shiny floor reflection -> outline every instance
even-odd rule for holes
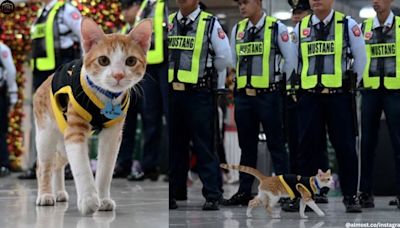
[[[18,180],[15,175],[0,179],[0,228],[77,228],[142,227],[148,228],[161,227],[168,227],[168,184],[162,181],[154,182],[147,181],[141,182],[130,182],[124,179],[114,179],[111,188],[111,195],[118,205],[115,212],[97,212],[92,216],[82,216],[77,209],[76,200],[76,193],[73,181],[66,181],[66,187],[70,197],[69,203],[59,203],[52,207],[36,207],[35,203],[37,190],[36,185],[36,181],[30,180]]]
[[[263,207],[259,207],[253,210],[253,218],[247,218],[246,213],[246,207],[225,207],[221,206],[219,211],[215,211],[205,212],[200,209],[204,201],[201,194],[201,185],[197,182],[194,186],[189,188],[188,201],[178,201],[179,209],[170,211],[170,227],[191,227],[222,228],[243,228],[241,227],[254,228],[262,227],[269,228],[290,228],[294,227],[305,228],[346,227],[346,223],[397,223],[400,228],[400,210],[393,206],[389,206],[388,203],[394,197],[375,197],[375,209],[364,209],[362,214],[351,214],[345,213],[345,209],[343,203],[341,202],[342,198],[338,196],[333,196],[329,197],[329,204],[319,204],[319,207],[326,213],[326,217],[320,218],[313,212],[307,212],[308,220],[300,219],[298,213],[281,212],[281,219],[272,219],[267,215],[266,211]],[[224,185],[224,195],[227,199],[236,192],[238,185]],[[367,226],[357,226],[361,228]]]

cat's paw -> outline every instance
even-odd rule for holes
[[[246,215],[248,218],[252,218],[252,214],[249,212],[247,212]]]
[[[92,214],[98,210],[100,206],[100,202],[99,198],[97,194],[93,194],[91,195],[79,198],[78,201],[78,208],[80,212],[84,215],[88,215]]]
[[[299,217],[303,218],[301,219],[308,219],[308,216],[304,215]]]
[[[46,193],[41,195],[40,194],[37,198],[36,203],[37,206],[54,206],[55,204],[55,199],[53,195],[51,194]]]
[[[56,202],[67,202],[69,200],[69,196],[67,192],[65,191],[58,191],[56,194]]]
[[[99,210],[100,211],[112,211],[116,208],[116,204],[115,201],[109,198],[105,198],[101,200],[101,204]]]
[[[323,212],[321,212],[319,213],[318,214],[319,217],[324,217],[325,215],[325,213]]]

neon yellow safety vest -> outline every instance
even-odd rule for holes
[[[205,47],[204,44],[206,35],[206,30],[208,23],[208,18],[212,17],[212,15],[208,13],[201,11],[196,21],[198,26],[192,29],[196,31],[195,36],[181,36],[174,34],[169,33],[168,40],[168,46],[169,50],[176,50],[187,51],[191,52],[191,69],[187,70],[180,67],[177,73],[177,81],[185,83],[197,84],[199,76],[204,71],[203,66],[199,66],[203,59],[201,58],[208,53],[204,49],[209,47]],[[174,79],[174,69],[170,61],[170,66],[168,72],[168,81],[171,83]],[[169,15],[169,23],[175,27],[178,25],[174,25],[174,21],[176,17],[176,13]]]
[[[343,42],[344,38],[343,29],[344,28],[343,23],[345,16],[344,14],[334,11],[334,40],[322,41],[302,41],[312,35],[309,27],[311,15],[306,16],[300,23],[300,39],[302,60],[301,81],[301,89],[311,89],[316,87],[318,82],[317,75],[309,75],[310,62],[310,58],[320,55],[325,56],[334,56],[334,74],[321,74],[321,82],[324,87],[331,88],[340,88],[342,85],[342,74]]]
[[[247,81],[247,75],[242,75],[247,71],[242,71],[240,67],[241,60],[243,62],[243,57],[250,56],[262,56],[262,72],[257,72],[262,75],[256,75],[258,74],[253,72],[250,80],[251,86],[255,88],[268,88],[270,83],[270,55],[273,44],[273,33],[275,26],[273,26],[277,21],[277,19],[272,17],[267,16],[265,19],[264,31],[263,36],[263,40],[259,40],[252,42],[246,41],[246,35],[245,31],[247,27],[248,23],[248,19],[245,19],[239,22],[237,26],[236,41],[236,46],[237,64],[236,68],[237,76],[237,88],[240,89],[246,87]],[[255,62],[253,60],[253,65]]]
[[[370,40],[372,36],[373,19],[369,19],[364,22],[364,36],[366,43],[367,63],[365,67],[363,78],[364,88],[378,89],[380,86],[380,76],[370,75],[371,61],[376,58],[395,58],[395,77],[385,76],[383,80],[386,89],[400,89],[400,27],[400,17],[395,16],[395,25],[393,25],[395,29],[394,33],[395,35],[395,43],[371,43]]]
[[[154,36],[153,40],[154,44],[154,49],[150,49],[147,54],[147,60],[148,64],[158,64],[163,62],[164,60],[164,32],[163,30],[166,26],[163,20],[164,20],[164,8],[165,4],[164,0],[157,0],[155,8],[155,11],[153,19],[153,32]],[[144,0],[141,5],[136,17],[135,24],[139,23],[142,19],[141,16],[144,10],[148,4],[149,0]]]
[[[58,26],[54,24],[55,17],[59,9],[64,6],[65,2],[57,2],[51,9],[47,16],[47,20],[43,23],[36,24],[31,27],[31,40],[40,39],[45,39],[46,49],[46,57],[40,57],[36,58],[36,66],[34,66],[34,59],[31,60],[31,66],[36,68],[41,71],[45,71],[54,70],[56,67],[55,51],[54,42],[54,26]]]

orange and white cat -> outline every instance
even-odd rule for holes
[[[280,209],[274,211],[275,206],[281,197],[290,197],[293,199],[295,195],[301,196],[299,212],[301,218],[309,218],[304,214],[306,206],[308,206],[316,212],[318,216],[325,216],[324,212],[317,206],[312,198],[313,194],[318,193],[319,189],[323,187],[327,187],[329,188],[333,186],[333,181],[330,170],[324,172],[318,169],[318,175],[311,177],[303,177],[291,174],[269,177],[264,175],[258,170],[247,166],[235,165],[221,164],[220,167],[226,169],[234,169],[254,176],[258,179],[260,183],[258,187],[259,192],[256,197],[249,202],[247,210],[247,216],[252,217],[251,212],[253,208],[264,204],[268,213],[274,218],[280,218]],[[289,182],[293,184],[292,188]]]
[[[113,172],[120,144],[123,125],[125,117],[123,113],[119,112],[121,121],[114,121],[112,126],[103,128],[99,133],[98,156],[96,176],[94,179],[89,163],[88,146],[88,139],[93,128],[87,117],[94,113],[82,115],[82,110],[77,110],[76,100],[67,96],[62,117],[65,118],[65,128],[61,131],[58,123],[57,114],[52,103],[53,98],[51,94],[56,76],[52,74],[40,87],[34,95],[33,106],[36,129],[36,143],[38,154],[38,165],[37,169],[38,193],[36,204],[40,206],[51,206],[58,202],[68,201],[69,196],[65,189],[64,178],[64,167],[69,162],[71,167],[77,192],[77,205],[80,212],[85,215],[93,213],[98,210],[105,211],[113,211],[116,206],[115,201],[111,199],[110,188]],[[91,94],[96,104],[110,104],[110,107],[120,107],[125,97],[129,97],[129,90],[144,77],[146,66],[146,54],[150,46],[152,30],[152,20],[145,20],[137,25],[128,35],[116,34],[105,34],[95,22],[88,18],[83,18],[81,26],[81,37],[84,54],[80,72],[81,80],[92,85],[87,92]],[[107,94],[118,94],[112,99],[108,98]],[[69,78],[72,75],[64,75]]]

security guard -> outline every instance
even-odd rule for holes
[[[297,150],[299,134],[298,136],[297,111],[297,101],[299,98],[299,94],[295,92],[298,90],[298,79],[295,74],[287,84],[288,94],[286,102],[287,109],[285,114],[286,118],[286,129],[289,152],[290,173],[298,174],[298,170],[296,166],[297,162]],[[288,1],[292,8],[292,21],[294,25],[301,21],[304,17],[312,13],[309,3],[309,0],[288,0]],[[321,169],[324,170],[328,169],[327,142],[323,138],[319,141],[321,148],[324,152],[313,158],[314,162],[312,162],[313,166],[308,168],[309,172],[306,173],[307,176],[315,175],[315,170]],[[294,200],[287,200],[282,203],[282,210],[289,212],[299,212],[299,197]],[[327,194],[330,188],[324,187],[318,193],[314,195],[314,201],[317,203],[328,203]],[[295,39],[294,32],[291,32],[292,41]]]
[[[33,70],[33,92],[60,66],[71,61],[76,58],[80,58],[80,32],[81,14],[74,6],[67,2],[55,0],[43,0],[44,5],[40,12],[39,16],[31,27],[32,53],[31,66]],[[35,166],[18,177],[21,179],[36,179]],[[30,151],[36,151],[34,145]]]
[[[219,162],[213,140],[214,133],[212,120],[216,112],[213,108],[215,104],[214,93],[216,89],[224,87],[223,73],[227,67],[231,66],[231,53],[228,39],[221,26],[215,17],[199,8],[199,0],[177,0],[179,11],[169,16],[169,62],[168,79],[170,86],[170,152],[170,209],[177,209],[175,194],[182,181],[186,182],[187,175],[182,175],[178,172],[185,169],[180,166],[186,166],[185,153],[189,153],[189,141],[193,141],[193,150],[197,156],[197,167],[200,178],[203,183],[203,196],[207,199],[202,210],[219,210],[219,201],[222,197],[221,186],[222,181]],[[217,85],[216,81],[222,82]]]
[[[152,40],[150,49],[147,55],[147,61],[146,76],[141,85],[143,89],[143,108],[142,112],[144,140],[143,157],[141,162],[142,172],[132,174],[128,176],[128,180],[138,181],[148,178],[154,181],[158,179],[159,173],[159,158],[162,153],[168,153],[168,151],[161,147],[166,142],[162,137],[169,138],[163,134],[163,115],[167,121],[168,119],[168,58],[167,29],[168,19],[167,2],[164,0],[142,0],[139,10],[136,17],[136,23],[145,18],[152,18],[154,23]]]
[[[333,10],[332,6],[335,0],[320,1],[316,0],[310,0],[310,4],[313,11],[312,15],[305,17],[294,29],[297,48],[294,49],[298,61],[298,70],[302,94],[298,104],[299,143],[298,150],[298,167],[300,175],[306,175],[307,169],[312,166],[313,158],[324,152],[318,144],[320,140],[325,140],[327,127],[330,139],[336,152],[339,168],[339,173],[346,212],[362,212],[356,196],[358,179],[357,156],[355,144],[355,126],[356,122],[353,117],[355,103],[350,92],[352,82],[355,84],[361,80],[366,62],[365,45],[361,30],[355,21],[341,13]],[[358,75],[349,72],[351,55],[354,59],[353,71]]]
[[[231,40],[232,54],[236,69],[235,100],[235,117],[238,133],[239,145],[241,149],[241,155],[240,164],[245,166],[256,167],[258,150],[258,137],[261,124],[266,135],[268,147],[271,154],[272,162],[275,173],[279,175],[288,173],[288,155],[284,145],[284,136],[282,127],[281,104],[281,73],[279,68],[281,56],[285,59],[285,70],[292,69],[291,61],[289,57],[293,51],[286,26],[272,17],[267,16],[262,10],[262,0],[238,0],[239,9],[242,16],[246,18],[235,25],[232,31]],[[254,179],[251,175],[240,173],[240,186],[238,192],[225,202],[225,205],[246,205],[251,198],[251,189]]]
[[[18,99],[16,76],[16,70],[11,52],[8,46],[7,46],[2,42],[0,40],[0,177],[7,176],[10,172],[10,165],[8,149],[7,144],[8,120],[8,113],[10,109],[10,104],[12,110]]]
[[[140,111],[141,107],[141,102],[140,96],[132,88],[130,92],[131,98],[130,97],[131,103],[129,106],[126,118],[124,124],[124,129],[130,129],[123,131],[121,143],[116,164],[114,169],[113,178],[126,178],[131,172],[134,154],[136,132],[138,115]],[[135,22],[137,13],[140,7],[140,0],[120,0],[122,14],[126,23],[121,29],[121,33],[128,34],[131,30]]]
[[[362,118],[361,127],[362,131],[361,148],[361,172],[360,191],[362,192],[359,197],[361,207],[368,208],[374,207],[373,190],[373,171],[375,154],[378,138],[378,132],[382,111],[384,111],[392,142],[396,167],[396,182],[397,198],[394,202],[400,210],[400,121],[400,65],[400,26],[400,17],[394,15],[391,10],[392,0],[372,0],[373,6],[377,13],[376,17],[364,21],[363,26],[364,37],[366,44],[367,55],[368,59],[364,73],[363,82],[364,90],[362,90],[361,119]]]

